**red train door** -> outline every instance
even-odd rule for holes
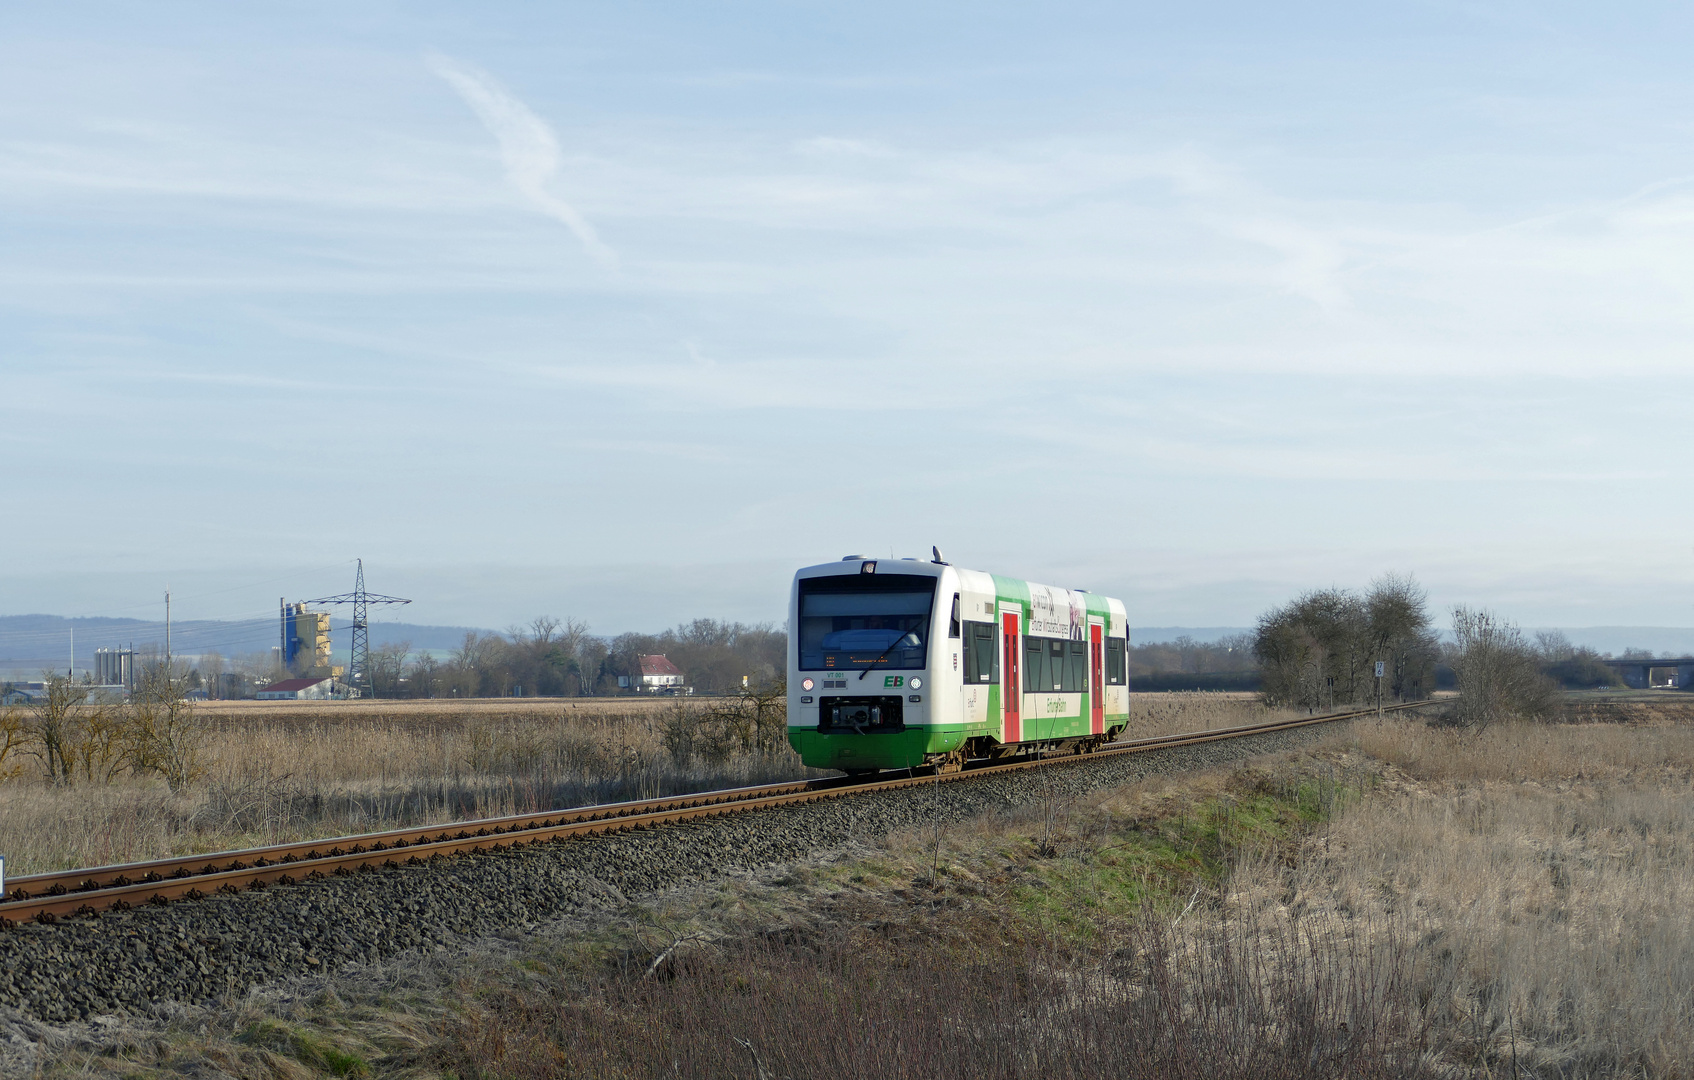
[[[1003,728],[1002,741],[1008,743],[1021,741],[1021,709],[1020,648],[1018,638],[1019,616],[1014,612],[1007,612],[1002,614],[1003,628],[1003,676],[1001,685],[1003,710]]]
[[[1096,623],[1090,627],[1091,635],[1090,648],[1092,677],[1091,682],[1091,730],[1093,734],[1104,734],[1103,708],[1104,684],[1102,626]]]

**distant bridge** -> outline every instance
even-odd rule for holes
[[[1667,687],[1682,689],[1694,689],[1694,657],[1656,659],[1608,659],[1601,661],[1618,671],[1628,686],[1640,689]],[[1659,676],[1660,681],[1655,681],[1655,675]]]

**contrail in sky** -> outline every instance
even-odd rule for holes
[[[592,226],[571,205],[548,190],[548,183],[558,170],[561,158],[560,146],[551,128],[520,101],[506,92],[487,75],[464,68],[440,54],[429,54],[426,58],[431,68],[457,91],[497,140],[508,179],[537,209],[566,225],[593,258],[610,266],[618,260],[615,253],[600,240]]]

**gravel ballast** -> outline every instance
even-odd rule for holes
[[[321,973],[349,963],[370,963],[410,950],[440,950],[471,937],[535,923],[717,876],[729,868],[754,868],[793,861],[862,838],[922,824],[959,821],[997,807],[1086,794],[1154,775],[1190,771],[1293,748],[1336,732],[1341,724],[1324,724],[1191,746],[1109,757],[1066,759],[1059,765],[882,792],[857,794],[638,831],[434,860],[427,866],[389,868],[281,887],[0,931],[0,1008],[10,1007],[48,1022],[63,1023],[115,1012],[148,1014],[172,1002],[200,1003],[288,976]]]

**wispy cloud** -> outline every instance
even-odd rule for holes
[[[521,101],[505,91],[489,76],[466,67],[439,54],[429,54],[427,60],[432,70],[456,90],[497,140],[508,179],[535,208],[565,225],[573,233],[592,257],[606,265],[615,265],[617,254],[601,241],[592,225],[571,205],[550,189],[563,155],[553,130]]]

